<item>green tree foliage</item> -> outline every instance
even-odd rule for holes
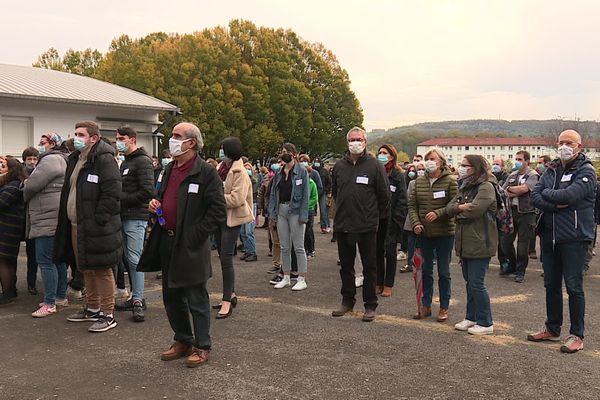
[[[297,145],[301,151],[316,155],[342,151],[345,145],[345,134],[351,127],[363,124],[363,115],[359,103],[351,89],[348,74],[339,64],[334,55],[321,44],[306,42],[289,30],[258,27],[249,21],[233,20],[228,27],[217,27],[190,34],[153,33],[139,39],[132,39],[126,35],[115,38],[94,72],[93,77],[142,92],[179,106],[184,114],[182,118],[197,124],[205,135],[205,151],[207,155],[215,155],[222,139],[228,136],[239,136],[248,155],[254,158],[265,158],[274,154],[284,141],[289,141]],[[50,68],[58,64],[65,68],[70,57],[60,58],[54,49],[50,49],[37,60],[40,66]]]
[[[77,51],[70,49],[61,57],[55,48],[51,48],[43,53],[33,65],[34,67],[38,67],[66,72],[72,73],[85,76],[93,76],[99,64],[103,57],[101,53],[97,50],[88,49],[81,51]]]

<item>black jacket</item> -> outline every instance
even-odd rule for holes
[[[177,205],[177,219],[173,251],[168,267],[168,287],[177,288],[197,285],[206,281],[212,276],[211,259],[211,242],[208,237],[218,227],[226,224],[226,208],[222,182],[218,175],[217,170],[198,156],[191,170],[179,187]],[[136,270],[143,272],[160,271],[162,266],[160,262],[159,245],[162,227],[154,222]],[[158,194],[158,198],[161,202],[169,182],[169,177],[174,163],[170,163],[166,168]],[[192,184],[196,185],[197,192],[189,189]]]
[[[330,174],[326,168],[322,167],[319,170],[319,172],[323,188],[323,194],[328,195],[331,193],[332,187],[332,179]]]
[[[140,148],[126,156],[120,167],[120,171],[122,178],[121,207],[121,216],[122,220],[148,220],[148,204],[151,199],[155,197],[154,182],[154,174],[152,161],[143,148]]]
[[[405,174],[395,169],[392,169],[388,177],[389,181],[391,197],[388,219],[388,229],[386,237],[386,243],[396,243],[401,242],[403,229],[407,213],[408,207],[407,190],[405,182]]]
[[[79,172],[76,183],[77,240],[78,244],[78,268],[85,269],[102,269],[115,267],[121,258],[122,250],[121,221],[120,216],[121,179],[112,146],[100,140],[91,148],[86,163]],[[59,213],[55,241],[55,258],[57,262],[65,262],[75,265],[75,260],[71,238],[71,224],[67,216],[67,204],[70,188],[70,179],[79,157],[80,151],[74,151],[68,158],[64,184],[61,193]]]
[[[335,164],[332,176],[332,192],[336,202],[336,212],[334,222],[334,228],[335,232],[350,233],[377,232],[379,219],[386,217],[390,200],[389,182],[383,165],[375,158],[365,153],[353,164],[348,152],[346,156]]]

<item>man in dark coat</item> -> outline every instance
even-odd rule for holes
[[[113,316],[115,283],[113,271],[122,255],[121,221],[120,216],[121,179],[116,161],[113,147],[101,140],[98,125],[92,121],[83,121],[75,124],[74,152],[69,156],[65,178],[61,193],[58,221],[55,243],[55,262],[75,263],[83,273],[87,296],[85,309],[66,318],[72,322],[96,322],[89,328],[89,332],[104,332],[117,326]]]
[[[211,348],[210,327],[210,307],[207,283],[212,274],[210,233],[226,222],[226,209],[222,182],[215,168],[201,159],[197,152],[203,148],[203,140],[199,129],[191,123],[180,123],[174,127],[168,144],[174,161],[167,165],[157,197],[149,202],[149,211],[156,216],[147,242],[138,265],[138,270],[143,272],[162,271],[163,300],[168,319],[174,334],[174,343],[170,349],[161,354],[161,360],[168,361],[187,356],[187,367],[197,367],[206,361]]]

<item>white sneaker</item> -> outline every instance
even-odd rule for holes
[[[362,287],[364,282],[364,276],[357,276],[359,277],[355,277],[355,287]]]
[[[280,289],[290,286],[291,281],[289,275],[284,275],[283,279],[278,283],[275,285],[274,286],[275,289]]]
[[[297,280],[297,283],[293,286],[291,290],[295,291],[299,291],[304,290],[307,288],[307,285],[304,277],[300,276],[299,276]]]
[[[129,292],[127,288],[121,289],[117,288],[115,293],[115,297],[118,299],[127,299],[129,296]]]
[[[44,303],[40,308],[32,313],[32,317],[37,318],[42,318],[56,313],[57,312],[56,307],[55,305],[49,305]]]
[[[454,325],[455,329],[461,331],[466,331],[471,327],[476,325],[476,323],[477,322],[466,319],[464,319],[464,320]]]
[[[488,335],[493,333],[493,325],[489,326],[490,327],[485,327],[477,325],[471,326],[473,327],[468,328],[468,333],[474,335]]]
[[[408,259],[407,258],[407,256],[405,252],[401,251],[399,251],[397,255],[397,260],[399,261]]]

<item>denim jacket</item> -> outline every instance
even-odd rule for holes
[[[301,165],[296,162],[291,172],[292,185],[291,198],[289,206],[289,213],[299,215],[299,222],[308,222],[309,196],[310,192],[308,171]],[[273,178],[272,186],[269,199],[268,210],[267,210],[269,218],[273,219],[277,219],[279,206],[279,185],[284,176],[283,167]]]

